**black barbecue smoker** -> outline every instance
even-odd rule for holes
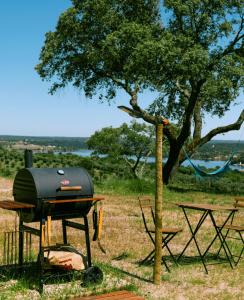
[[[23,266],[24,233],[30,233],[39,237],[38,269],[40,273],[40,290],[42,293],[44,280],[44,252],[51,248],[49,235],[51,224],[51,220],[62,220],[63,245],[68,245],[67,231],[67,227],[71,227],[85,232],[85,237],[87,257],[87,263],[90,275],[92,265],[89,233],[88,214],[93,206],[104,198],[93,196],[94,192],[92,179],[88,172],[83,168],[79,167],[57,168],[32,168],[32,151],[26,149],[25,154],[25,168],[19,171],[14,179],[13,188],[13,193],[14,201],[0,201],[0,208],[17,211],[19,217],[18,260],[19,266]],[[39,230],[28,225],[32,222],[39,222]],[[71,221],[74,217],[83,219],[83,223]],[[93,216],[93,220],[98,220],[97,216]],[[97,229],[98,225],[94,223],[94,228]],[[45,228],[47,232],[47,239],[46,241]]]

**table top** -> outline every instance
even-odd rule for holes
[[[239,209],[233,206],[225,206],[212,204],[196,203],[191,203],[183,202],[181,203],[176,203],[176,205],[182,208],[186,208],[198,210],[205,211],[236,211]]]

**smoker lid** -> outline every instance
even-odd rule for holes
[[[93,195],[93,186],[91,177],[85,169],[81,167],[71,167],[67,168],[26,168],[19,171],[16,176],[14,182],[13,189],[13,193],[16,200],[20,197],[28,197],[30,196],[36,198],[55,198],[61,196],[89,195]],[[61,191],[61,187],[71,187],[74,186],[81,186],[81,190],[71,191]]]

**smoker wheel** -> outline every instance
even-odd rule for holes
[[[102,283],[103,279],[103,274],[102,270],[98,267],[96,266],[92,266],[85,270],[83,278],[83,282],[82,285],[98,284]]]

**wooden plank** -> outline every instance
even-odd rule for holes
[[[144,300],[144,298],[143,298],[125,290],[121,290],[123,291],[118,291],[105,294],[101,295],[97,295],[84,297],[80,297],[72,298],[72,300]]]
[[[55,204],[70,203],[78,203],[90,201],[101,201],[105,199],[106,198],[100,197],[96,197],[94,198],[85,198],[75,199],[71,199],[55,200],[46,200],[45,203]]]
[[[130,297],[124,295],[118,296],[120,295],[106,298],[101,298],[98,296],[85,297],[79,298],[75,298],[71,300],[100,300],[104,299],[105,300],[144,300],[144,298],[138,296],[134,296]]]
[[[31,204],[25,203],[23,203],[15,201],[6,200],[4,201],[0,201],[0,208],[10,210],[28,209],[34,208],[36,206]]]

